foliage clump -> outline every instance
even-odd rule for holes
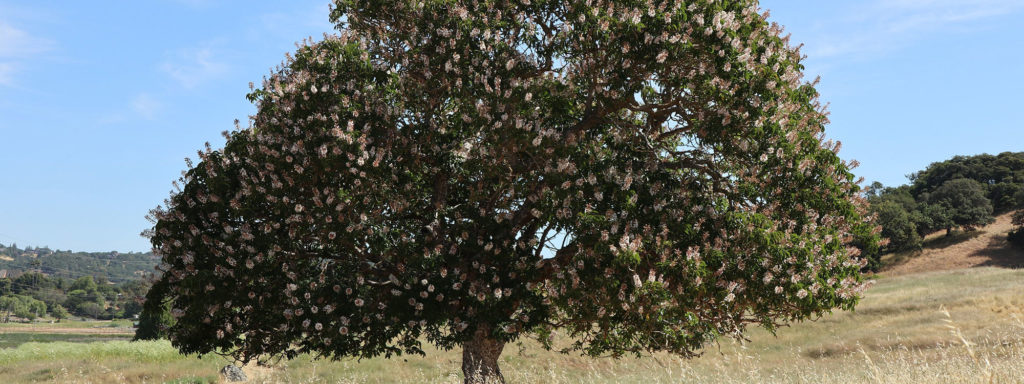
[[[13,316],[28,320],[32,320],[45,315],[47,311],[46,304],[41,301],[35,299],[27,296],[17,295],[9,295],[5,296],[0,296],[0,321],[6,323],[11,321],[11,317]]]
[[[331,15],[342,34],[304,45],[248,97],[259,106],[251,127],[230,132],[224,149],[201,151],[164,207],[154,211],[151,240],[162,261],[164,290],[148,299],[169,301],[175,321],[169,337],[182,352],[224,352],[243,359],[311,352],[333,357],[421,353],[424,340],[443,348],[463,347],[465,377],[500,377],[496,359],[505,343],[532,334],[550,347],[550,334],[559,328],[574,341],[566,349],[611,356],[664,350],[689,357],[720,336],[739,336],[749,323],[773,328],[839,308],[852,308],[862,288],[860,248],[873,249],[878,241],[848,163],[838,158],[839,143],[823,139],[826,116],[813,85],[802,81],[800,56],[753,2],[465,1],[337,0]]]
[[[170,313],[170,303],[161,299],[167,294],[165,284],[161,283],[153,286],[146,295],[151,299],[146,301],[142,312],[139,317],[133,341],[152,340],[166,339],[168,337],[170,328],[174,324],[174,320]]]
[[[882,226],[881,236],[888,240],[887,249],[897,251],[916,249],[920,248],[922,244],[922,239],[917,230],[917,226],[912,216],[901,206],[897,203],[892,201],[883,201],[871,205],[871,211],[877,215],[876,222]]]
[[[970,229],[991,223],[994,219],[992,215],[993,209],[989,200],[985,195],[984,187],[974,180],[961,178],[947,181],[928,195],[929,203],[942,207],[949,213],[948,224],[964,227]]]
[[[983,186],[985,195],[992,205],[994,214],[1004,213],[1018,208],[1019,198],[1024,191],[1024,152],[1006,152],[996,155],[983,154],[971,156],[955,156],[951,159],[930,164],[926,169],[909,175],[911,181],[910,190],[914,196],[923,196],[940,188],[946,182],[957,179],[968,179],[976,181]]]
[[[1008,241],[1015,246],[1022,248],[1024,248],[1024,204],[1022,204],[1020,210],[1017,211],[1012,218],[1012,223],[1015,227],[1008,235]]]

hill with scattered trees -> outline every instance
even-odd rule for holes
[[[15,244],[7,246],[0,244],[0,277],[14,277],[25,272],[38,272],[48,276],[71,279],[75,279],[85,276],[102,277],[114,283],[120,283],[143,278],[152,274],[159,260],[150,253],[90,252],[75,252],[68,250],[53,250],[47,247],[26,247],[22,249]]]
[[[876,182],[866,189],[871,211],[877,215],[877,222],[882,228],[881,236],[889,241],[882,249],[880,253],[905,251],[921,249],[925,236],[936,231],[945,231],[947,236],[960,229],[967,231],[993,223],[996,216],[1024,209],[1024,152],[1005,152],[997,155],[956,156],[947,160],[933,163],[925,169],[908,175],[911,183],[894,187],[888,187]],[[1016,227],[1009,234],[1008,239],[1017,245],[1024,245],[1024,214],[1018,212],[1011,221]],[[872,255],[872,267],[878,268],[879,255]]]
[[[57,320],[75,316],[101,319],[130,318],[140,312],[144,295],[149,289],[151,278],[158,260],[149,253],[132,253],[104,252],[94,253],[52,250],[47,247],[31,247],[19,248],[15,243],[8,246],[0,245],[0,322],[27,321],[48,316]]]
[[[148,280],[137,279],[118,284],[113,283],[102,277],[83,276],[75,280],[57,277],[49,277],[37,272],[28,272],[13,278],[0,278],[0,322],[9,322],[13,320],[29,321],[49,315],[54,319],[59,320],[73,316],[101,319],[131,318],[141,311],[144,296],[150,286]]]

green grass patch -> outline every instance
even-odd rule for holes
[[[0,333],[0,350],[8,348],[14,348],[26,343],[47,343],[56,342],[87,343],[122,340],[128,340],[131,338],[126,336],[110,335],[74,334],[24,333]]]
[[[38,320],[34,322],[24,323],[11,322],[9,323],[0,323],[0,328],[15,328],[38,327],[69,328],[132,328],[134,324],[133,320],[123,319],[117,320],[63,320],[59,322],[47,320]]]
[[[131,342],[124,340],[84,343],[77,343],[64,341],[48,342],[27,342],[19,345],[15,348],[11,348],[0,350],[0,364],[8,364],[33,360],[86,359],[115,359],[141,363],[158,363],[178,360],[184,358],[166,341],[147,341]]]

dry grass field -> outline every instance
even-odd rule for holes
[[[752,329],[747,343],[725,340],[706,349],[703,356],[689,361],[660,353],[640,359],[591,358],[545,351],[529,339],[507,345],[500,364],[509,383],[1024,383],[1024,269],[1009,268],[1024,262],[1024,252],[1009,249],[998,240],[1006,228],[1003,216],[994,224],[974,232],[947,237],[930,237],[924,251],[886,257],[892,267],[878,276],[854,312],[837,312],[815,321],[795,324],[772,335],[759,329]],[[218,369],[229,362],[218,356],[180,356],[166,341],[130,343],[121,335],[107,335],[102,329],[124,330],[124,324],[68,322],[50,325],[0,325],[0,382],[111,383],[218,383]],[[406,356],[390,359],[324,361],[305,356],[270,367],[245,366],[251,383],[461,383],[460,351],[431,351],[426,357]],[[90,332],[68,332],[78,329]]]
[[[703,357],[687,360],[659,354],[641,359],[594,359],[545,351],[529,341],[507,345],[502,362],[506,378],[513,383],[932,383],[1024,382],[1024,270],[985,267],[878,278],[855,312],[838,312],[818,320],[781,329],[776,337],[759,330],[752,330],[749,344],[727,340],[706,350]],[[218,356],[181,357],[165,342],[96,341],[77,342],[28,342],[0,350],[0,381],[5,383],[34,382],[83,383],[190,383],[217,382],[219,368],[227,362]],[[458,351],[437,351],[421,357],[332,362],[303,357],[270,368],[246,367],[253,383],[461,383]],[[7,329],[0,340],[24,335]]]

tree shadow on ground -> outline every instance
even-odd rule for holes
[[[1000,235],[992,238],[986,247],[972,253],[972,256],[977,256],[986,257],[988,260],[977,266],[991,266],[1007,268],[1024,268],[1024,249],[1012,246],[1007,240],[1006,235]]]
[[[906,263],[920,256],[927,250],[939,250],[969,241],[985,234],[983,230],[973,230],[969,231],[954,231],[947,235],[941,235],[925,240],[919,249],[907,250],[884,255],[881,261],[881,270],[888,270]],[[971,252],[969,256],[979,256],[989,258],[985,262],[972,266],[994,266],[1008,268],[1024,268],[1024,249],[1014,248],[1006,241],[1006,236],[1002,234],[994,237],[985,248],[977,251]]]
[[[962,231],[952,231],[949,235],[944,235],[925,240],[922,244],[922,249],[935,249],[944,248],[964,242],[980,236],[986,232],[980,230]]]
[[[923,251],[919,249],[911,250],[897,252],[883,255],[881,259],[879,270],[884,271],[903,264],[923,253]]]

